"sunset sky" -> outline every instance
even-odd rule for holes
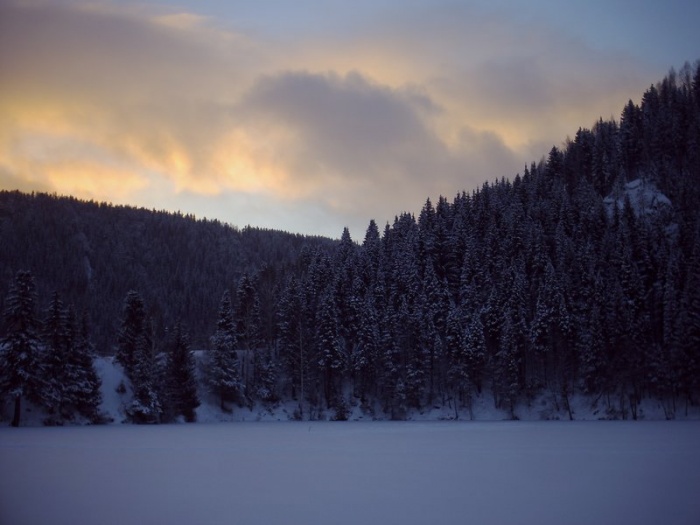
[[[418,212],[427,198],[473,190],[487,180],[514,175],[583,127],[591,127],[598,118],[618,117],[629,98],[638,103],[643,92],[673,68],[700,59],[700,2],[684,1],[417,1],[413,0],[189,1],[139,1],[0,0],[0,189],[42,190],[89,199],[190,213],[231,223],[339,237],[345,225],[360,242],[371,218],[381,227],[402,211]]]

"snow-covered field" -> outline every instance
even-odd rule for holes
[[[652,422],[589,421],[585,422],[290,422],[141,426],[123,425],[52,428],[0,428],[0,524],[110,524],[383,524],[631,524],[698,525],[700,519],[700,423],[696,421]]]

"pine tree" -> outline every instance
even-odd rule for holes
[[[36,293],[33,275],[28,271],[18,271],[6,300],[6,308],[4,314],[4,335],[0,341],[0,393],[7,395],[14,400],[14,410],[11,426],[18,427],[21,419],[21,405],[23,397],[35,403],[41,403],[42,377],[40,354],[39,324],[35,316],[35,307]]]
[[[128,377],[132,377],[139,349],[145,344],[146,332],[146,315],[144,302],[138,292],[132,290],[128,292],[124,302],[121,327],[118,336],[118,345],[115,360],[124,367],[125,372]]]
[[[682,310],[679,321],[681,325],[680,331],[683,335],[676,361],[678,371],[679,385],[684,395],[686,403],[686,413],[688,404],[694,403],[696,396],[700,395],[700,233],[695,238],[695,244],[689,265],[681,306]]]
[[[255,393],[256,397],[265,403],[275,403],[280,399],[277,391],[277,387],[279,371],[279,366],[271,351],[263,350],[255,354],[256,361],[255,366],[257,373],[256,391]]]
[[[541,286],[537,299],[535,315],[530,328],[530,341],[541,365],[541,379],[545,386],[556,386],[563,387],[566,385],[556,383],[570,381],[570,371],[564,369],[570,348],[569,344],[571,319],[566,302],[564,291],[559,278],[552,264],[548,263],[544,281]]]
[[[243,371],[243,381],[246,393],[249,397],[255,394],[259,372],[255,366],[258,362],[257,353],[260,349],[262,339],[261,330],[261,312],[259,299],[253,282],[248,275],[244,275],[241,279],[238,286],[235,313],[236,339],[236,346],[245,356],[242,363]]]
[[[223,411],[230,412],[227,403],[239,401],[243,398],[243,386],[241,381],[238,356],[236,350],[236,329],[229,290],[223,293],[220,305],[216,332],[211,339],[211,348],[208,354],[207,367],[207,382],[210,390],[219,400],[220,406]]]
[[[319,306],[319,313],[315,339],[318,359],[318,365],[322,368],[324,392],[328,408],[337,401],[337,396],[343,394],[340,390],[343,372],[346,365],[346,358],[341,350],[338,333],[337,313],[332,293],[328,291],[322,296]]]
[[[162,407],[158,390],[158,373],[153,342],[147,330],[149,324],[144,303],[137,291],[130,291],[125,299],[124,303],[122,320],[118,338],[118,345],[116,357],[117,362],[123,365],[127,377],[131,383],[133,395],[131,403],[127,411],[134,423],[154,423],[159,421],[162,411]]]
[[[141,344],[137,347],[133,364],[131,378],[133,396],[131,404],[127,410],[133,422],[140,424],[145,423],[159,423],[163,410],[160,394],[158,369],[153,345],[148,338],[144,337]]]
[[[629,100],[622,113],[620,121],[620,149],[621,159],[627,180],[637,179],[639,166],[643,155],[643,150],[642,129],[643,119],[641,109]]]
[[[468,320],[467,330],[465,336],[465,341],[466,361],[469,379],[476,389],[479,394],[481,394],[487,357],[486,354],[486,344],[484,334],[484,327],[481,321],[481,316],[476,313]]]
[[[303,418],[304,411],[303,407],[306,400],[305,382],[308,378],[308,362],[310,351],[310,335],[308,307],[302,284],[292,276],[281,298],[279,308],[278,319],[280,353],[280,357],[289,382],[291,384],[292,398],[299,400],[299,417]]]
[[[371,220],[367,229],[360,254],[360,271],[366,287],[369,287],[376,279],[380,264],[381,250],[381,242],[378,228],[375,221]]]
[[[380,341],[380,335],[379,324],[374,295],[370,293],[366,297],[360,313],[360,322],[357,347],[351,358],[351,367],[355,377],[356,394],[366,403],[368,390],[374,386],[377,379],[377,363]]]
[[[44,348],[43,353],[43,369],[44,373],[42,395],[43,404],[58,422],[69,415],[64,409],[67,400],[66,391],[68,383],[68,359],[72,341],[68,329],[66,311],[58,293],[55,291],[47,311],[43,327]]]
[[[465,331],[462,326],[461,318],[461,314],[456,308],[452,308],[448,314],[445,339],[445,350],[448,359],[447,372],[447,382],[449,390],[453,394],[455,413],[455,417],[458,418],[460,406],[466,402],[471,409],[471,393],[472,385],[469,375],[469,361],[467,351],[465,336]]]
[[[403,377],[404,372],[401,352],[398,346],[397,341],[399,328],[397,324],[397,316],[393,306],[388,305],[383,321],[380,326],[380,343],[379,350],[381,365],[381,400],[384,406],[384,411],[389,413],[392,420],[404,419],[406,410],[406,395]]]
[[[68,354],[67,381],[65,391],[67,403],[74,408],[84,417],[93,423],[102,422],[102,417],[98,411],[102,400],[100,391],[101,381],[94,367],[94,351],[90,339],[88,317],[85,311],[78,327],[72,309],[69,309],[67,319],[68,332],[71,341]]]
[[[513,321],[508,315],[505,319],[500,339],[500,344],[494,360],[494,378],[493,383],[494,395],[497,400],[497,406],[507,406],[511,418],[515,418],[514,408],[521,388],[520,381],[520,370],[524,341],[523,328],[521,322]]]
[[[422,308],[421,316],[422,344],[427,354],[428,401],[431,405],[436,394],[441,388],[443,380],[443,370],[441,366],[446,326],[446,319],[451,307],[449,294],[445,278],[441,283],[435,273],[433,263],[428,260],[423,281]]]
[[[235,313],[235,319],[237,343],[239,348],[248,349],[256,349],[260,343],[260,302],[252,279],[246,274],[241,279],[237,291],[237,297]]]
[[[166,383],[168,404],[173,417],[183,416],[186,422],[196,422],[196,414],[195,410],[200,404],[197,391],[194,360],[190,349],[189,336],[183,329],[179,322],[175,328],[169,346],[166,369]]]

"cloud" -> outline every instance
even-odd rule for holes
[[[449,109],[448,124],[456,129],[464,125],[498,134],[510,148],[529,156],[528,142],[558,142],[581,126],[590,126],[600,117],[616,116],[629,97],[638,98],[651,80],[665,72],[654,70],[639,57],[626,50],[596,46],[597,42],[585,39],[579,35],[593,32],[596,28],[580,29],[575,19],[567,20],[566,25],[548,25],[552,17],[542,15],[537,11],[509,3],[504,7],[487,2],[477,3],[441,3],[416,9],[392,12],[385,15],[393,21],[379,20],[373,33],[364,35],[363,44],[368,50],[380,49],[385,56],[371,74],[382,79],[381,63],[388,64],[393,76],[398,71],[404,71],[399,81],[413,80],[424,86],[436,100]]]
[[[303,148],[307,162],[299,166],[325,179],[324,169],[332,177],[338,170],[352,173],[355,180],[375,177],[377,171],[398,163],[417,162],[422,155],[434,155],[440,148],[438,139],[428,131],[422,121],[422,114],[433,110],[432,103],[427,99],[373,83],[357,72],[342,76],[334,74],[313,74],[306,72],[288,72],[262,79],[242,102],[242,112],[251,122],[263,121],[293,129],[295,135],[301,139],[296,147]]]
[[[603,52],[533,19],[522,21],[522,12],[450,2],[432,4],[381,2],[343,9],[332,16],[307,18],[290,4],[276,3],[278,25],[251,5],[226,4],[247,22],[217,20],[188,10],[129,2],[18,2],[0,1],[0,184],[6,188],[43,189],[98,199],[113,199],[147,206],[151,201],[201,214],[228,210],[224,221],[268,225],[271,216],[282,218],[279,227],[298,230],[323,221],[315,232],[336,236],[349,224],[358,238],[372,217],[381,223],[404,210],[417,210],[427,197],[450,196],[502,176],[510,176],[581,126],[590,126],[599,115],[616,114],[630,95],[640,94],[650,78],[642,64],[621,53]]]
[[[281,191],[322,202],[339,213],[361,212],[366,218],[389,219],[393,214],[420,206],[416,199],[416,187],[422,191],[421,199],[441,193],[450,196],[475,179],[482,180],[500,168],[516,166],[513,155],[495,134],[463,128],[457,148],[451,148],[435,129],[433,120],[441,115],[442,109],[426,95],[407,89],[395,89],[376,83],[355,72],[346,75],[287,72],[263,78],[241,102],[239,110],[243,123],[264,123],[272,129],[283,129],[289,140],[279,143],[275,154],[289,170],[290,175]]]
[[[110,4],[39,4],[3,4],[0,37],[0,65],[2,73],[0,112],[4,122],[0,136],[4,162],[28,172],[43,169],[49,152],[61,152],[60,162],[73,153],[75,162],[84,157],[101,158],[106,170],[111,165],[125,165],[136,174],[140,171],[155,173],[172,181],[176,189],[191,187],[207,192],[216,191],[208,177],[214,153],[212,149],[229,127],[225,106],[236,97],[250,72],[251,48],[244,39],[228,33],[214,31],[199,18],[181,14],[163,15],[127,10],[106,9]],[[38,155],[37,143],[42,146],[41,159]],[[36,145],[29,152],[26,144]]]

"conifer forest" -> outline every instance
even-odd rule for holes
[[[436,405],[468,409],[478,396],[515,417],[515,408],[547,391],[566,412],[573,395],[584,395],[610,418],[636,419],[642,399],[659,399],[669,420],[700,403],[700,62],[673,71],[645,91],[639,104],[630,101],[615,120],[597,120],[510,177],[485,182],[477,190],[425,201],[417,215],[405,212],[384,226],[370,221],[363,238],[352,239],[347,228],[337,240],[225,224],[187,215],[112,205],[41,193],[0,192],[0,398],[3,415],[17,425],[21,403],[32,403],[46,410],[48,425],[83,419],[100,423],[99,379],[91,362],[95,355],[112,356],[123,368],[134,398],[127,410],[132,422],[194,421],[203,396],[210,396],[225,413],[247,406],[295,401],[297,418],[346,419],[350,405],[381,417],[403,420],[417,410]]]

